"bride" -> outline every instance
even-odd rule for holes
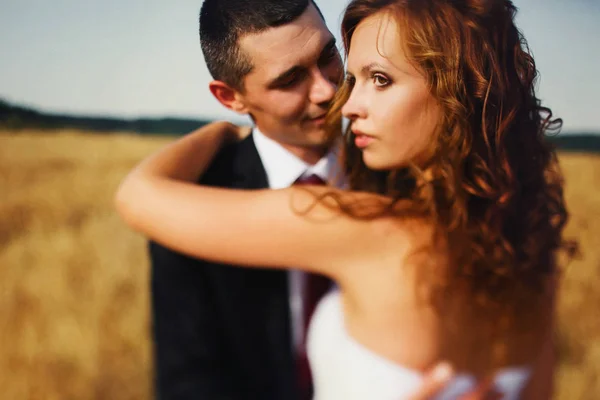
[[[117,211],[132,228],[163,244],[195,257],[244,266],[291,266],[330,276],[339,286],[320,303],[310,326],[308,350],[315,383],[315,399],[400,399],[418,387],[423,372],[441,360],[452,362],[459,374],[437,398],[454,398],[472,389],[475,380],[489,376],[505,399],[550,397],[552,366],[552,327],[559,252],[572,250],[572,244],[563,240],[562,233],[567,217],[556,156],[544,139],[544,131],[561,124],[551,118],[551,110],[541,107],[534,91],[535,65],[514,22],[515,8],[509,0],[352,0],[345,12],[342,29],[347,56],[347,77],[328,116],[331,139],[339,137],[342,114],[351,122],[342,142],[340,158],[350,190],[305,185],[279,190],[236,191],[195,185],[219,148],[242,131],[226,123],[216,124],[181,138],[140,163],[123,182],[116,196]]]

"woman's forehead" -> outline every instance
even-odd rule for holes
[[[402,40],[404,36],[401,28],[393,15],[388,12],[381,12],[366,18],[358,24],[351,38],[348,60],[348,68],[362,68],[362,64],[369,64],[375,61],[380,64],[386,64],[392,67],[405,71],[414,69],[407,57],[405,51],[405,47]]]

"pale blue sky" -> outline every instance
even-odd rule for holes
[[[0,96],[12,101],[51,111],[109,115],[130,117],[176,115],[180,116],[236,119],[233,114],[223,109],[208,93],[207,87],[210,77],[205,67],[198,41],[197,16],[202,0],[0,0]],[[539,93],[544,103],[565,120],[564,131],[583,130],[600,131],[600,86],[598,75],[600,68],[600,0],[514,0],[520,10],[518,22],[532,48],[541,76]],[[347,0],[317,0],[332,31],[338,38],[340,17]]]

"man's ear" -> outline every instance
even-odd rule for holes
[[[248,110],[246,106],[242,95],[236,90],[232,88],[224,82],[216,80],[214,80],[209,83],[209,89],[213,95],[222,105],[231,110],[237,113],[242,114],[247,114]]]

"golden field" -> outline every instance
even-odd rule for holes
[[[112,196],[120,180],[139,159],[170,139],[122,134],[91,134],[83,132],[6,132],[0,132],[0,399],[88,400],[127,400],[150,399],[152,365],[150,356],[148,294],[149,271],[144,239],[126,228],[112,210]],[[560,158],[567,182],[566,193],[572,216],[567,233],[581,242],[582,258],[571,263],[565,273],[559,304],[559,348],[560,364],[557,376],[556,398],[563,400],[600,398],[600,197],[600,155],[562,154]]]

